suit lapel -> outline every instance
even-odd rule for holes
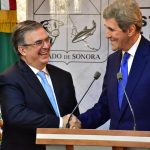
[[[19,64],[19,66],[21,77],[22,75],[28,84],[33,90],[34,91],[41,97],[41,100],[44,100],[51,108],[52,110],[53,108],[50,102],[48,97],[45,92],[40,82],[36,76],[33,72],[29,67],[28,65],[27,65],[21,60]]]
[[[126,91],[129,99],[131,103],[133,99],[134,100],[133,98],[132,100],[132,96],[133,92],[135,95],[134,90],[139,81],[141,76],[144,71],[144,69],[146,65],[147,59],[149,57],[145,57],[148,56],[148,48],[146,44],[145,39],[142,37],[141,41],[136,52],[132,65],[128,79],[126,87]],[[120,116],[122,115],[128,105],[126,98],[124,97],[122,105],[122,108]]]
[[[110,102],[110,107],[114,109],[112,110],[115,111],[119,118],[120,110],[118,103],[118,86],[117,73],[119,72],[120,66],[120,62],[122,57],[122,53],[119,49],[116,53],[112,54],[111,58],[109,59],[108,60],[108,67],[110,68],[106,69],[106,70],[110,71],[106,74],[108,74],[108,78],[107,76],[109,83],[108,82],[109,88],[109,93],[108,91],[110,99],[110,100],[109,104]]]
[[[60,113],[61,116],[61,108],[59,103],[63,103],[61,102],[60,101],[60,100],[58,96],[59,95],[61,97],[59,90],[60,92],[60,84],[58,80],[59,77],[57,76],[59,76],[57,72],[57,70],[56,72],[53,66],[49,64],[49,65],[46,66],[47,70],[49,73],[51,80],[51,81],[53,85],[54,90],[56,98],[56,99]]]
[[[113,75],[114,79],[114,83],[111,84],[115,87],[112,87],[112,89],[116,89],[117,90],[113,92],[114,98],[114,107],[117,107],[114,109],[118,111],[119,113],[120,111],[120,110],[118,102],[118,84],[117,73],[119,72],[121,59],[122,59],[122,52],[119,50],[115,58],[114,59],[116,60],[112,61],[116,63],[114,63],[115,65],[116,66],[112,68],[114,68],[114,73],[116,74]]]

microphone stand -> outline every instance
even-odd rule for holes
[[[135,115],[130,102],[127,94],[124,86],[122,82],[122,73],[118,73],[117,76],[118,80],[122,83],[121,84],[122,87],[126,98],[131,111],[133,118],[134,125],[133,128],[134,132],[136,129],[136,124]]]
[[[76,105],[71,114],[66,125],[66,128],[69,128],[70,126],[69,121],[70,123],[71,118],[73,115],[73,114],[79,105],[82,101],[85,96],[94,82],[96,80],[100,77],[101,74],[98,72],[96,72],[94,76],[94,78],[92,82],[88,88],[85,93],[82,97],[78,104]]]
[[[94,82],[95,81],[95,77],[92,82],[85,93],[82,97],[78,104],[76,105],[71,114],[66,125],[66,128],[69,128],[70,126],[69,121],[70,123],[71,118],[73,115],[73,114],[79,105],[80,104],[87,93]]]

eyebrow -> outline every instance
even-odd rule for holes
[[[109,26],[106,26],[104,23],[104,26],[108,29],[112,31],[115,30],[113,31],[117,30]]]
[[[35,41],[34,43],[40,41],[46,40],[50,38],[48,35],[45,39],[40,39]]]
[[[107,26],[104,24],[105,27],[111,31],[121,31],[123,30],[116,29],[109,26]]]

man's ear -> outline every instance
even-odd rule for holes
[[[133,24],[131,24],[128,29],[128,36],[130,37],[134,35],[136,31],[136,26]]]
[[[24,46],[18,46],[18,50],[21,55],[24,56],[26,55],[26,52]]]

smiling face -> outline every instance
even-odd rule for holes
[[[119,49],[124,50],[122,51],[126,51],[131,47],[130,43],[131,45],[130,39],[131,41],[130,37],[129,30],[125,31],[122,31],[120,27],[118,25],[115,19],[111,18],[112,19],[106,19],[104,20],[104,24],[106,28],[106,33],[105,31],[106,39],[107,37],[110,41],[111,46],[113,51],[115,51]]]
[[[49,60],[49,54],[51,45],[48,39],[48,36],[46,31],[42,27],[35,30],[26,32],[24,36],[25,46],[18,46],[18,49],[21,54],[21,58],[29,65],[30,65],[40,70],[44,68],[48,62]],[[42,44],[36,44],[33,43],[39,43],[39,41],[43,41]],[[32,45],[29,45],[27,44],[31,44]]]

